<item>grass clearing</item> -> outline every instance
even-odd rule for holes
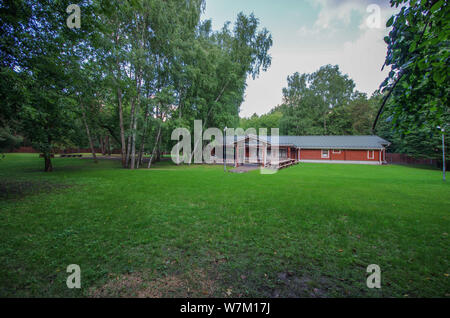
[[[440,171],[399,166],[380,166],[324,164],[300,164],[271,175],[262,175],[257,171],[244,174],[223,173],[223,166],[175,166],[168,162],[157,164],[154,168],[131,171],[120,168],[118,160],[102,160],[96,165],[91,160],[72,158],[55,158],[53,173],[41,173],[43,162],[36,154],[8,154],[0,163],[0,179],[2,184],[22,183],[64,185],[56,190],[27,192],[11,200],[0,195],[0,261],[0,297],[94,297],[99,296],[230,297],[448,297],[450,293],[449,272],[450,186],[442,182]],[[378,263],[382,272],[382,287],[379,291],[366,288],[366,266]],[[66,288],[66,267],[70,264],[79,264],[82,272],[82,289],[74,290]]]

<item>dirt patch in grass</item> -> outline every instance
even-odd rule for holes
[[[188,273],[180,274],[172,274],[156,278],[150,273],[138,272],[117,276],[113,278],[104,285],[98,288],[94,288],[90,290],[89,296],[94,298],[113,297],[138,298],[156,298],[171,297],[175,298],[204,297],[214,297],[218,289],[214,278],[204,270],[198,269]]]
[[[45,192],[51,192],[62,189],[70,187],[70,185],[50,182],[46,181],[28,181],[6,180],[0,180],[0,200],[19,199],[29,195]]]
[[[330,286],[330,282],[325,278],[316,278],[310,277],[306,275],[298,276],[291,272],[283,272],[277,274],[277,287],[273,289],[269,297],[276,298],[292,298],[307,297],[320,298],[327,297],[328,292],[327,291]]]

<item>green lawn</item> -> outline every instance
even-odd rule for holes
[[[156,165],[152,168],[132,171],[121,169],[119,161],[102,161],[97,165],[86,159],[57,158],[53,161],[55,172],[42,173],[43,161],[37,154],[8,154],[0,163],[0,234],[0,296],[45,296],[80,297],[91,296],[248,297],[448,297],[450,293],[449,273],[450,185],[443,183],[440,172],[436,170],[396,166],[301,164],[281,171],[273,175],[262,175],[255,171],[245,174],[224,173],[222,166],[207,166],[177,167],[167,162]],[[77,263],[81,268],[82,289],[77,290],[66,288],[66,266]],[[381,268],[381,290],[371,290],[366,287],[366,269],[369,264],[378,264]]]

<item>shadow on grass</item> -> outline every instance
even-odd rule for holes
[[[47,193],[69,188],[72,186],[66,184],[56,183],[45,181],[34,181],[0,180],[0,200],[11,200],[20,199],[29,195],[41,193]]]

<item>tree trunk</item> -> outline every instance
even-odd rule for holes
[[[205,128],[209,117],[213,108],[212,105],[208,110],[208,112],[204,122],[202,126],[202,135]],[[228,80],[223,87],[219,94],[215,100],[215,104],[216,103],[219,101],[226,89],[228,84]],[[199,142],[198,144],[198,140],[194,145],[194,149],[189,159],[189,165],[191,164],[195,153],[197,149]],[[201,146],[203,147],[203,143]]]
[[[131,149],[131,135],[129,135],[127,139],[126,156],[125,163],[126,161],[125,167],[128,168],[129,166],[130,155]]]
[[[136,103],[133,116],[132,127],[132,135],[131,158],[131,164],[130,169],[134,169],[136,161],[136,140],[137,120],[140,104],[141,85],[142,81],[141,69],[138,67],[135,72],[135,81],[137,97],[136,98]],[[142,37],[139,42],[139,47],[142,51],[143,47],[144,37],[144,32],[141,32],[140,24],[138,22],[136,25],[137,34],[141,34]],[[143,28],[145,30],[145,22]]]
[[[139,168],[140,164],[141,164],[143,159],[144,147],[147,133],[148,129],[148,122],[150,111],[149,113],[148,106],[147,105],[147,110],[145,116],[145,124],[143,133],[141,137],[141,142],[140,149],[138,155],[137,164],[137,168]]]
[[[135,168],[136,156],[136,140],[137,120],[137,113],[139,112],[140,94],[140,85],[141,84],[137,84],[137,98],[136,105],[134,111],[135,112],[133,116],[132,136],[131,155],[131,164],[130,169],[134,169]],[[139,83],[140,83],[140,79],[138,79]]]
[[[106,147],[106,151],[108,156],[111,156],[111,152],[110,143],[109,135],[106,135],[105,139]]]
[[[132,164],[133,168],[130,165],[131,155],[132,151],[133,137],[134,132],[133,131],[135,119],[135,114],[136,106],[135,108],[136,100],[133,100],[131,104],[130,118],[129,133],[130,131],[127,141],[126,163],[126,166],[131,168],[131,169],[135,168],[134,167],[134,163]]]
[[[127,165],[126,160],[126,147],[125,136],[123,119],[122,98],[122,93],[120,87],[117,90],[118,101],[119,115],[120,134],[121,140],[121,147],[122,165],[125,169]]]
[[[136,163],[136,168],[139,169],[139,167],[143,160],[144,144],[144,142],[141,142],[139,153],[138,152],[138,157]]]
[[[94,163],[98,163],[97,159],[96,154],[91,136],[88,124],[86,117],[86,112],[83,103],[80,103],[81,108],[82,112],[83,119],[86,131],[90,146],[94,162]]]
[[[116,56],[116,61],[117,79],[116,77],[117,93],[118,105],[119,119],[121,143],[121,153],[122,165],[125,169],[126,165],[126,148],[125,135],[123,117],[122,93],[120,85],[121,71],[120,62],[118,56]],[[118,28],[113,36],[114,36],[114,41],[116,48],[119,48],[119,30]],[[119,24],[116,25],[119,29]]]
[[[159,127],[157,135],[156,140],[152,153],[151,157],[148,164],[148,168],[151,168],[152,161],[154,160],[155,152],[156,154],[156,149],[157,149],[160,137],[161,129],[161,125],[159,125]]]
[[[161,161],[161,136],[159,136],[158,144],[157,146],[156,161],[159,162]]]
[[[45,172],[52,172],[53,170],[51,159],[51,153],[44,153],[45,168],[44,169]]]
[[[103,136],[101,135],[99,138],[101,150],[102,155],[104,156],[106,153],[105,141]]]

